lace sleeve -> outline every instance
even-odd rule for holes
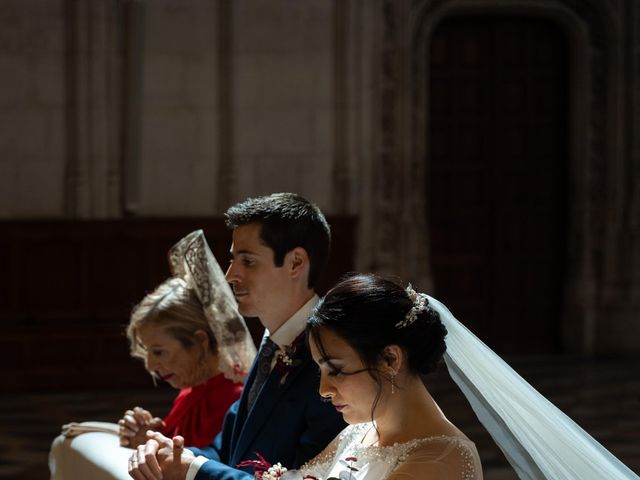
[[[440,480],[482,480],[482,469],[477,451],[473,443],[467,440],[455,437],[449,437],[425,442],[399,458],[399,464],[389,475],[388,480],[421,480],[427,478],[436,478]]]

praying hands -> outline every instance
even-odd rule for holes
[[[183,480],[191,463],[195,458],[191,451],[184,449],[184,440],[182,436],[176,436],[171,439],[157,432],[150,431],[146,434],[150,439],[144,444],[139,446],[130,457],[128,468],[129,475],[136,480]]]
[[[154,418],[150,412],[140,407],[135,407],[131,410],[127,410],[118,422],[119,428],[119,437],[121,446],[132,448],[136,448],[140,445],[145,444],[148,439],[146,433],[148,430],[162,430],[166,425],[162,419],[157,417]]]

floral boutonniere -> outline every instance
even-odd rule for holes
[[[305,475],[298,471],[289,471],[279,463],[273,465],[257,452],[254,453],[258,458],[258,460],[247,460],[238,464],[237,467],[244,467],[248,466],[254,468],[254,480],[321,480],[316,477],[311,475]]]
[[[285,383],[288,373],[295,367],[301,364],[303,360],[298,356],[305,339],[305,333],[303,332],[290,345],[282,347],[276,352],[276,363],[274,368],[281,374],[280,382],[281,384]]]

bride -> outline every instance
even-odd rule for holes
[[[349,425],[320,456],[301,469],[301,473],[324,479],[333,477],[357,480],[408,479],[482,479],[482,469],[477,451],[473,443],[448,419],[430,394],[421,377],[433,371],[441,360],[446,349],[445,338],[447,332],[438,315],[428,304],[426,298],[383,278],[372,275],[356,275],[343,280],[329,292],[308,321],[307,329],[312,356],[321,369],[320,394],[334,405]]]
[[[297,471],[288,471],[278,464],[273,466],[262,460],[244,462],[256,467],[256,478],[291,480],[297,479],[338,480],[482,479],[482,469],[474,444],[448,420],[422,383],[421,375],[428,374],[443,357],[451,375],[466,396],[478,417],[523,480],[576,480],[581,479],[636,480],[640,478],[526,382],[492,351],[456,320],[445,306],[433,298],[372,274],[357,274],[338,283],[318,305],[308,322],[307,332],[313,357],[321,370],[320,393],[338,409],[350,425],[316,458]]]

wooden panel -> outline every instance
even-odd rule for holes
[[[501,353],[529,353],[556,352],[559,344],[559,326],[565,240],[567,145],[567,51],[566,40],[556,24],[531,18],[487,17],[460,17],[445,20],[437,29],[432,40],[430,89],[431,109],[428,136],[430,144],[427,192],[429,209],[433,267],[437,294],[482,338]]]
[[[8,273],[13,271],[12,265],[14,256],[10,250],[10,242],[5,238],[0,238],[0,272],[3,274],[0,274],[0,311],[9,311],[15,302],[13,299],[14,295],[13,281]]]
[[[65,238],[48,239],[40,236],[29,237],[25,236],[15,250],[23,281],[18,291],[18,302],[24,306],[24,313],[27,319],[34,319],[39,311],[47,311],[52,318],[56,318],[60,316],[77,316],[80,312],[81,304],[77,301],[84,297],[82,289],[82,261],[83,251],[81,242]]]
[[[132,307],[147,293],[168,277],[167,250],[181,237],[198,228],[203,229],[210,245],[223,270],[227,268],[231,235],[221,218],[157,219],[110,221],[66,221],[0,222],[0,265],[4,274],[0,277],[0,319],[3,333],[0,339],[0,368],[4,379],[0,391],[83,388],[93,387],[100,388],[152,385],[140,362],[129,357],[127,342],[124,333]],[[344,273],[353,269],[355,219],[351,218],[328,218],[332,228],[334,247],[318,289],[323,293]],[[258,319],[247,319],[254,339],[259,339],[263,331]]]
[[[111,318],[126,318],[134,305],[156,284],[162,282],[162,277],[156,279],[152,272],[152,264],[162,262],[163,257],[150,248],[148,239],[142,237],[124,236],[116,239],[102,238],[97,238],[88,246],[89,252],[87,259],[87,277],[90,281],[90,288],[98,292],[109,292],[105,295],[91,295],[91,303],[89,307],[90,315],[98,321],[107,321]],[[169,276],[169,270],[167,265],[163,271],[164,277]]]

